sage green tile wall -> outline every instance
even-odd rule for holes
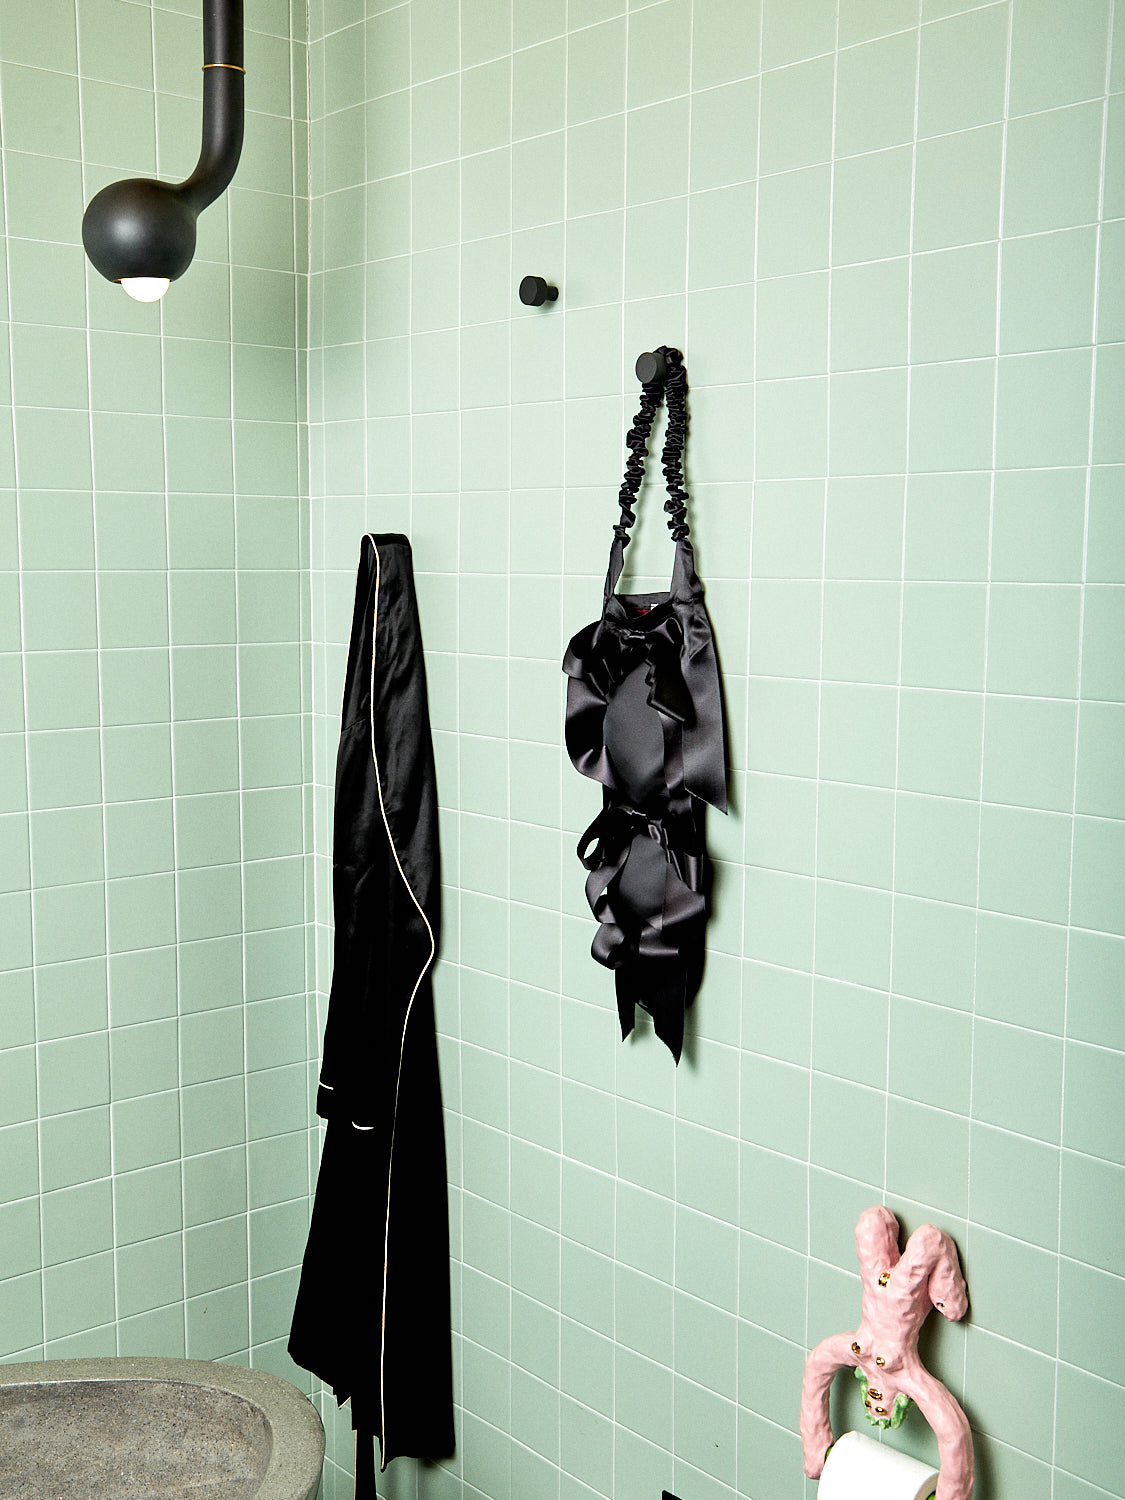
[[[86,266],[79,235],[84,202],[107,181],[133,174],[184,178],[199,152],[200,7],[93,0],[5,0],[0,18],[0,119],[3,177],[0,302],[0,1358],[181,1352],[284,1368],[283,1342],[308,1209],[304,842],[307,525],[299,473],[298,337],[305,274],[305,14],[294,39],[286,4],[248,4],[246,147],[234,187],[202,217],[197,261],[159,306],[137,306]]]
[[[364,527],[409,530],[415,546],[439,765],[448,914],[438,993],[452,1181],[459,1455],[448,1470],[391,1466],[387,1495],[649,1499],[665,1487],[688,1500],[794,1500],[807,1494],[795,1424],[806,1349],[858,1315],[853,1225],[864,1206],[886,1200],[909,1228],[931,1219],[956,1236],[971,1286],[971,1319],[927,1333],[927,1359],[965,1403],[975,1427],[981,1500],[1096,1500],[1124,1494],[1125,1365],[1121,1364],[1125,923],[1122,397],[1125,36],[1110,0],[407,0],[321,0],[311,27],[310,457],[319,991],[326,990],[332,765],[358,539]],[[691,378],[693,527],[725,669],[734,766],[734,813],[711,826],[720,877],[707,974],[680,1070],[648,1033],[620,1045],[608,976],[594,965],[574,843],[599,801],[562,752],[563,647],[598,607],[638,353],[663,341],[684,347]],[[671,559],[656,493],[649,493],[632,556],[635,577],[665,579]],[[327,1493],[348,1495],[346,1414],[332,1436]],[[528,272],[560,285],[556,306],[526,310],[514,290]],[[915,1419],[897,1437],[911,1452],[935,1451]],[[838,1421],[859,1421],[856,1397],[840,1391]]]

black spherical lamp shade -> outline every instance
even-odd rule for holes
[[[83,245],[92,264],[108,280],[121,283],[129,294],[143,301],[155,300],[189,267],[195,251],[197,215],[225,190],[233,177],[242,149],[244,125],[243,0],[202,0],[204,71],[201,151],[194,172],[182,183],[167,183],[138,177],[113,183],[99,191],[87,206],[82,225]]]
[[[179,192],[177,186],[148,179],[126,179],[104,187],[88,204],[82,223],[82,241],[90,261],[102,275],[113,282],[136,278],[163,278],[173,282],[190,266],[196,247],[196,210]]]

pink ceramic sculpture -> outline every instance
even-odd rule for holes
[[[855,1230],[862,1285],[861,1323],[856,1332],[836,1334],[822,1341],[809,1356],[805,1367],[800,1418],[805,1474],[818,1479],[834,1439],[829,1420],[829,1387],[838,1368],[853,1367],[862,1385],[868,1421],[882,1428],[897,1427],[914,1401],[938,1437],[940,1467],[935,1500],[969,1500],[973,1489],[973,1451],[968,1419],[948,1389],[924,1369],[917,1351],[918,1333],[932,1305],[951,1321],[961,1319],[967,1308],[967,1294],[954,1241],[931,1224],[916,1228],[899,1254],[899,1221],[882,1205],[863,1212]]]

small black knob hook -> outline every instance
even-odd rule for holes
[[[545,279],[539,276],[529,275],[523,278],[519,287],[519,296],[522,303],[529,306],[540,306],[547,302],[557,300],[559,293],[557,287],[548,283]]]
[[[667,362],[665,356],[658,351],[643,352],[637,359],[635,369],[638,380],[645,385],[662,380],[666,377],[668,370]]]

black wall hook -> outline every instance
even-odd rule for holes
[[[554,302],[558,297],[559,293],[557,287],[548,283],[543,277],[528,275],[523,278],[519,287],[519,296],[522,303],[529,306],[540,306],[549,301]]]
[[[662,380],[666,377],[668,370],[667,361],[664,355],[659,351],[643,352],[637,359],[635,369],[638,380],[645,385]]]

